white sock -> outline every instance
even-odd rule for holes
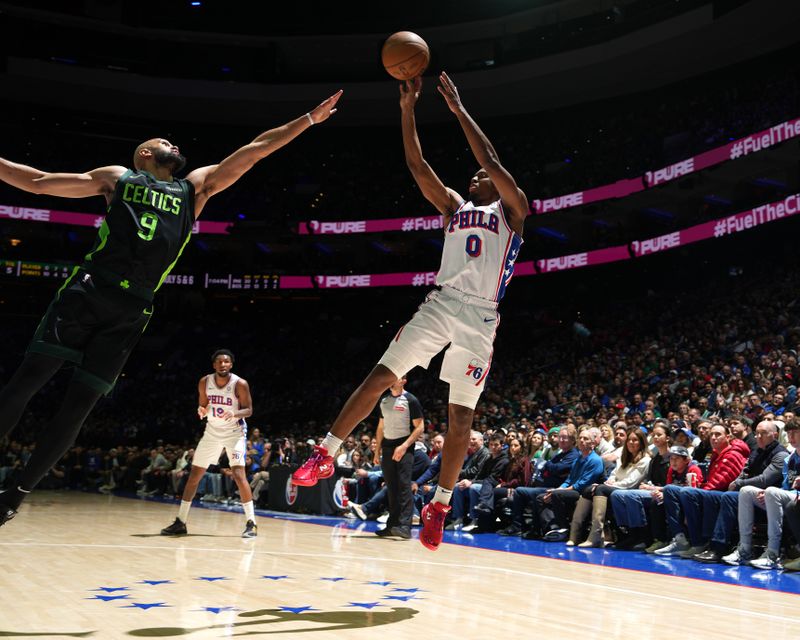
[[[251,520],[255,522],[254,508],[254,504],[252,500],[242,504],[244,511],[246,520]]]
[[[178,515],[178,519],[185,523],[187,522],[188,518],[189,511],[191,507],[191,501],[184,501],[182,500],[180,504]]]
[[[333,456],[336,452],[341,447],[342,443],[342,439],[335,436],[332,433],[328,432],[325,438],[321,444],[321,446],[327,450],[328,455]]]
[[[437,502],[445,505],[449,505],[450,503],[453,491],[445,489],[441,486],[437,486],[432,502]]]

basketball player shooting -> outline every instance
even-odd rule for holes
[[[178,515],[172,524],[161,530],[161,535],[176,536],[188,534],[186,524],[193,499],[199,484],[209,466],[218,463],[223,449],[227,452],[233,478],[238,488],[245,516],[245,527],[241,537],[252,538],[258,536],[251,490],[247,480],[245,470],[247,435],[246,418],[252,415],[252,401],[249,386],[246,380],[232,373],[234,355],[226,349],[220,349],[211,356],[214,373],[202,377],[198,384],[198,418],[206,420],[206,429],[195,450],[190,474],[183,493]]]
[[[122,166],[106,166],[83,173],[50,173],[0,158],[0,180],[27,192],[74,198],[104,196],[108,208],[94,246],[56,294],[32,338],[22,363],[0,393],[3,419],[0,423],[0,441],[17,425],[28,402],[67,361],[76,365],[58,411],[38,435],[35,449],[21,473],[18,486],[0,494],[0,526],[14,517],[22,501],[69,448],[98,399],[109,392],[152,316],[154,295],[177,262],[208,199],[232,185],[257,162],[287,144],[311,126],[326,120],[335,112],[341,90],[309,112],[285,124],[265,132],[218,163],[193,170],[184,180],[173,177],[186,163],[177,146],[160,137],[139,144],[134,154],[132,171]]]
[[[399,330],[377,365],[346,402],[325,439],[310,458],[293,475],[293,484],[312,487],[319,478],[328,478],[335,472],[332,456],[345,438],[371,411],[386,389],[415,366],[427,367],[432,357],[449,345],[444,357],[440,377],[449,384],[449,428],[443,451],[439,485],[432,500],[422,511],[420,540],[427,549],[436,550],[440,544],[451,497],[468,445],[475,407],[482,392],[492,363],[493,343],[499,321],[497,307],[513,274],[514,264],[521,246],[524,223],[529,211],[526,197],[507,170],[502,165],[492,144],[463,106],[456,87],[445,72],[439,76],[438,90],[461,126],[480,168],[469,183],[469,198],[465,199],[454,190],[445,186],[423,157],[415,122],[415,107],[421,93],[422,81],[418,78],[400,84],[401,125],[406,162],[424,196],[443,216],[445,238],[441,263],[436,282],[438,287],[430,292],[412,319]]]

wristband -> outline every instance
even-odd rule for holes
[[[315,123],[312,118],[310,114],[311,113],[306,113],[305,115],[308,119],[311,126],[313,126]]]

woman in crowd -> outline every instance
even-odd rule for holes
[[[599,547],[604,545],[604,530],[609,496],[618,489],[636,489],[646,477],[650,462],[650,458],[647,452],[647,442],[643,431],[638,428],[632,428],[627,435],[621,455],[614,470],[605,483],[593,485],[586,490],[577,503],[571,523],[568,546]],[[591,528],[588,538],[578,545],[578,539],[591,513]]]
[[[652,443],[656,450],[651,458],[646,481],[641,483],[638,489],[612,492],[611,502],[615,523],[628,534],[615,544],[616,549],[627,549],[644,550],[652,541],[648,524],[647,514],[650,504],[653,500],[653,492],[665,486],[670,462],[670,447],[673,439],[664,422],[657,421],[651,435]]]

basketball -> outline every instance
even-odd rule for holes
[[[426,70],[430,60],[430,52],[427,44],[419,35],[408,31],[401,31],[393,34],[386,40],[382,48],[381,55],[382,63],[386,71],[394,78],[398,80],[408,80],[419,76]]]

